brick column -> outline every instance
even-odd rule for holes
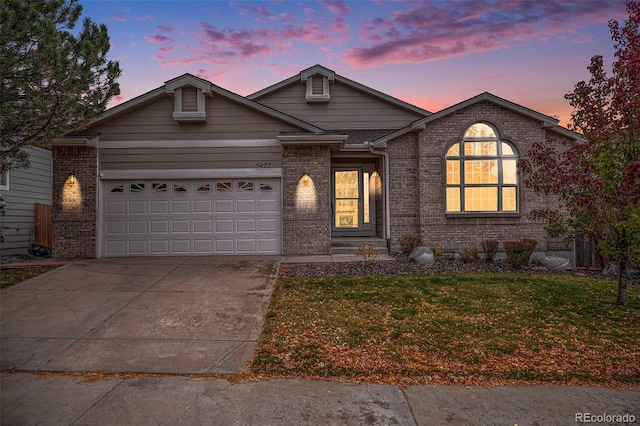
[[[400,252],[400,239],[405,235],[416,235],[420,233],[419,220],[420,198],[420,178],[419,173],[417,136],[414,131],[388,142],[386,150],[389,154],[389,176],[385,178],[389,179],[390,201],[391,239],[391,252]]]
[[[307,146],[299,145],[283,146],[283,255],[319,255],[330,254],[331,238],[331,168],[330,147],[319,145]],[[302,179],[304,172],[308,173],[309,178],[306,182]]]
[[[97,229],[97,181],[96,177],[97,157],[97,151],[93,148],[83,146],[79,147],[54,147],[52,152],[53,156],[53,242],[52,257],[57,258],[92,258],[96,256]]]

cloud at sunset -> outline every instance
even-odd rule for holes
[[[388,62],[400,63],[405,62],[419,63],[443,59],[461,55],[477,53],[506,48],[516,43],[534,40],[544,41],[552,37],[565,35],[594,22],[606,22],[613,7],[610,2],[533,2],[501,1],[497,2],[481,1],[455,3],[457,7],[451,8],[449,4],[433,3],[420,3],[407,10],[398,11],[389,18],[376,17],[360,24],[358,30],[358,37],[364,46],[351,47],[345,54],[345,61],[359,67]]]
[[[340,0],[325,0],[321,3],[330,10],[334,15],[338,16],[342,16],[350,13],[351,9],[344,1]]]
[[[166,35],[176,32],[175,26],[157,25],[158,34],[143,36],[147,41],[158,46],[157,51],[152,57],[160,62],[162,66],[180,65],[184,66],[197,63],[206,63],[218,65],[228,65],[234,62],[246,62],[258,57],[264,58],[278,56],[298,43],[307,43],[316,44],[329,42],[346,36],[350,26],[341,18],[332,18],[327,26],[310,19],[302,22],[289,22],[294,15],[287,13],[274,15],[265,7],[240,5],[239,9],[245,13],[271,18],[279,21],[279,25],[272,26],[268,25],[236,28],[228,26],[221,27],[209,22],[197,22],[189,35],[189,40],[184,49],[174,49],[178,41]],[[335,11],[342,7],[341,2],[330,2]]]
[[[151,43],[158,44],[162,44],[175,42],[176,41],[168,37],[162,35],[156,34],[157,35],[149,36],[145,36],[144,38]]]

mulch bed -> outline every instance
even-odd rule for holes
[[[498,259],[493,263],[488,263],[482,260],[478,260],[468,263],[458,260],[441,257],[436,258],[435,263],[430,265],[422,265],[413,261],[403,254],[392,254],[396,261],[380,261],[369,264],[363,264],[359,262],[331,263],[313,263],[281,264],[279,275],[285,277],[311,277],[334,276],[370,276],[410,274],[414,275],[452,273],[470,274],[477,273],[516,273],[539,274],[560,274],[594,278],[608,278],[601,275],[599,271],[583,270],[575,270],[559,272],[550,271],[535,261],[528,266],[518,269],[511,267],[506,261]]]
[[[27,262],[39,260],[49,259],[45,257],[40,257],[29,254],[8,254],[0,256],[0,264],[7,264]]]

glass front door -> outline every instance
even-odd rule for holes
[[[335,169],[333,172],[333,192],[334,200],[333,230],[335,235],[363,234],[372,231],[372,209],[371,202],[375,197],[371,197],[370,172],[358,168],[351,169]]]

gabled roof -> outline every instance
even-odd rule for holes
[[[162,86],[114,107],[106,111],[90,122],[86,128],[91,127],[124,114],[138,107],[153,101],[167,95],[171,95],[178,88],[188,85],[201,89],[205,95],[210,96],[220,95],[244,106],[303,129],[312,132],[324,132],[322,129],[304,121],[266,106],[216,85],[206,80],[188,73],[168,81]]]
[[[424,118],[415,121],[408,126],[373,141],[372,144],[379,146],[383,146],[390,140],[417,129],[423,129],[431,122],[480,102],[486,101],[507,109],[541,123],[542,127],[553,131],[568,138],[581,140],[581,135],[559,125],[559,120],[494,95],[488,92],[484,92],[476,96],[432,114]]]
[[[327,77],[331,81],[336,81],[347,86],[360,91],[401,108],[408,110],[421,115],[429,115],[431,112],[386,94],[337,74],[333,71],[321,65],[317,64],[300,72],[300,73],[280,82],[254,93],[247,96],[248,99],[254,100],[259,102],[260,98],[292,84],[299,84],[307,80],[311,75],[320,74]]]

